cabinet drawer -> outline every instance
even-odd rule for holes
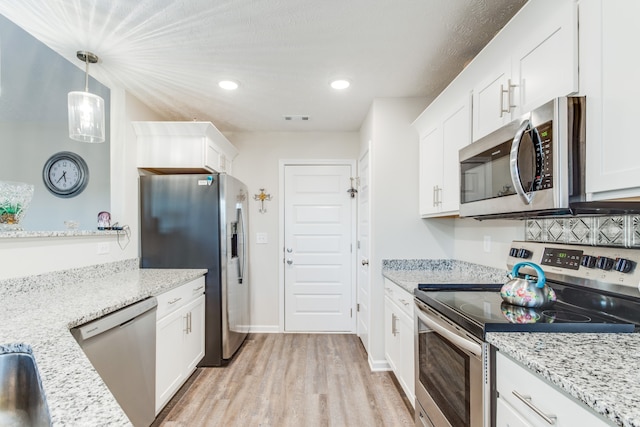
[[[204,276],[170,290],[157,296],[157,300],[158,304],[156,318],[160,319],[165,316],[182,307],[204,293],[205,287],[205,278]]]
[[[555,421],[553,425],[557,427],[570,426],[589,426],[593,427],[611,425],[602,417],[582,403],[569,396],[530,371],[499,352],[496,357],[496,387],[499,396],[497,401],[504,400],[508,405],[499,404],[504,408],[510,407],[516,412],[518,416],[533,426],[548,426],[549,421],[545,421],[544,416]],[[497,427],[512,425],[509,423],[498,423]],[[499,415],[498,420],[510,418]]]
[[[385,295],[395,304],[406,314],[413,319],[413,295],[389,279],[385,279]]]

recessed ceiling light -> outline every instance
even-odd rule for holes
[[[234,90],[238,88],[238,83],[234,81],[230,80],[223,80],[218,83],[218,84],[220,88],[227,90]]]
[[[332,88],[338,90],[342,90],[347,88],[350,86],[350,82],[347,80],[342,79],[338,79],[331,82],[330,84]]]

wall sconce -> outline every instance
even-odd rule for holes
[[[254,200],[262,202],[261,203],[261,207],[259,210],[260,213],[266,213],[267,211],[264,207],[264,202],[266,201],[270,201],[271,199],[271,195],[265,193],[264,188],[260,188],[260,194],[258,194],[254,195]]]
[[[104,100],[99,96],[88,92],[88,85],[89,73],[88,75],[89,63],[98,63],[98,58],[94,53],[83,51],[77,51],[77,58],[86,63],[85,78],[85,91],[73,91],[68,93],[68,111],[69,135],[71,139],[83,142],[94,143],[100,143],[105,141],[105,121]]]

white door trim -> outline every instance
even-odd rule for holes
[[[354,177],[357,173],[357,163],[355,159],[279,159],[279,193],[281,196],[278,201],[279,213],[279,230],[278,234],[279,254],[278,260],[279,266],[279,322],[278,331],[284,334],[285,320],[285,312],[284,308],[285,294],[284,246],[285,246],[284,238],[285,224],[284,214],[285,210],[285,202],[284,198],[285,186],[284,178],[286,166],[301,165],[307,166],[318,165],[332,165],[337,166],[346,165],[350,166]],[[351,333],[356,333],[356,323],[357,315],[356,311],[357,295],[356,268],[353,268],[351,274],[351,297],[353,314],[351,320]],[[352,225],[351,236],[352,247],[351,256],[351,261],[352,265],[356,266],[357,256],[356,244],[357,238],[357,203],[351,213],[351,221]]]

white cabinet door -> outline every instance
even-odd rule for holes
[[[578,92],[578,14],[575,0],[539,0],[527,4],[504,28],[479,55],[478,60],[484,55],[499,58],[492,70],[479,77],[473,89],[473,140],[474,142],[554,98],[572,94]]]
[[[511,60],[509,56],[505,55],[505,59],[491,72],[486,75],[473,89],[473,140],[475,141],[487,135],[511,121],[511,111],[514,99],[514,87],[510,86],[511,82]]]
[[[189,377],[204,356],[205,326],[204,320],[205,310],[204,276],[157,296],[158,304],[156,328],[156,382],[155,407],[157,415]]]
[[[529,21],[537,23],[522,32],[522,41],[514,53],[512,59],[513,80],[518,86],[513,90],[517,93],[513,118],[526,113],[557,97],[569,95],[578,91],[578,19],[577,4],[572,0],[553,1],[553,8],[530,8],[530,14]]]
[[[385,356],[392,370],[397,376],[399,359],[400,342],[398,334],[397,315],[392,302],[389,297],[385,297]]]
[[[419,162],[420,213],[421,217],[431,217],[455,215],[459,211],[460,195],[459,150],[471,142],[471,116],[470,112],[471,102],[471,97],[467,95],[460,98],[459,102],[451,104],[434,126],[421,137],[419,150],[420,156]]]
[[[188,377],[196,368],[197,364],[201,361],[204,356],[204,352],[205,336],[204,332],[205,302],[205,296],[203,295],[185,307],[187,324],[184,336],[184,359],[183,363],[185,367],[185,375]]]
[[[185,372],[183,364],[182,339],[186,323],[185,313],[182,309],[174,312],[168,315],[159,321],[156,326],[156,415],[160,411],[186,379]]]
[[[419,149],[419,204],[421,216],[430,216],[439,212],[439,206],[437,202],[439,194],[439,189],[442,185],[442,131],[441,127],[436,127],[421,137]]]
[[[499,396],[497,403],[503,400],[515,414],[504,411],[507,407],[503,405],[501,413],[498,405],[497,426],[501,427],[508,425],[500,421],[515,420],[537,427],[548,427],[553,420],[553,426],[560,427],[587,426],[592,427],[602,427],[614,424],[599,415],[593,410],[557,388],[549,384],[530,370],[497,351],[496,358],[496,389]],[[516,426],[523,425],[516,422]]]
[[[399,357],[399,381],[408,399],[413,406],[415,403],[415,372],[414,361],[415,357],[414,352],[414,320],[402,311],[398,316],[396,323],[398,327],[400,341],[401,353]]]
[[[398,381],[409,401],[414,405],[415,397],[414,337],[413,298],[411,294],[388,279],[385,279],[385,356]]]
[[[460,199],[460,183],[459,150],[467,145],[471,142],[471,117],[470,110],[471,99],[469,97],[462,99],[452,111],[452,113],[444,118],[442,125],[443,134],[442,165],[442,187],[439,200],[440,204],[440,212],[444,214],[454,214],[459,211]]]
[[[580,28],[581,46],[589,46],[581,49],[581,91],[587,98],[587,154],[586,191],[593,194],[593,199],[640,197],[640,145],[635,138],[640,110],[640,85],[635,83],[640,67],[640,57],[636,54],[640,31],[637,18],[640,13],[640,3],[636,0],[620,0],[614,1],[591,0],[580,2]]]

